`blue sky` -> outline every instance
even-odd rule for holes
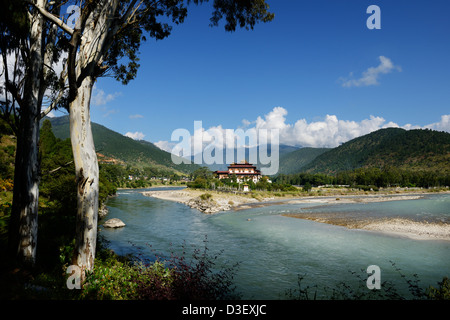
[[[255,30],[239,30],[229,34],[221,27],[209,28],[210,4],[190,7],[189,15],[184,24],[175,27],[170,37],[161,41],[149,40],[141,46],[141,65],[136,79],[125,87],[111,78],[98,79],[91,103],[92,120],[123,134],[129,132],[163,147],[175,129],[184,128],[193,132],[194,121],[201,120],[204,128],[280,127],[282,143],[319,147],[336,145],[352,138],[386,126],[398,126],[406,128],[427,127],[450,132],[450,85],[450,18],[450,0],[419,1],[379,0],[316,0],[312,1],[268,0],[271,11],[276,14],[273,22],[256,25]],[[367,7],[373,4],[381,8],[381,29],[370,30],[366,27]]]

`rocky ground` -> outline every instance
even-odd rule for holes
[[[147,191],[143,192],[144,196],[154,197],[160,199],[174,201],[181,203],[205,213],[210,214],[222,211],[232,210],[243,204],[257,203],[260,201],[249,196],[239,194],[209,191],[185,189],[181,190],[169,190]]]

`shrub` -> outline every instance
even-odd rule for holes
[[[120,300],[132,299],[136,298],[136,291],[137,285],[134,279],[139,276],[140,267],[134,265],[130,262],[122,262],[115,258],[103,260],[96,260],[93,272],[88,273],[80,297],[82,299],[109,300],[109,299]]]
[[[438,282],[439,288],[437,289],[431,286],[430,287],[427,292],[430,299],[437,300],[450,300],[450,281],[448,277],[444,277],[442,281],[443,282]]]
[[[147,265],[146,269],[142,269],[141,275],[133,280],[138,284],[136,288],[138,299],[181,300],[213,300],[236,299],[241,296],[236,293],[233,284],[233,277],[238,264],[228,267],[217,265],[217,260],[220,255],[210,256],[206,244],[203,250],[195,249],[192,255],[192,259],[187,259],[183,256],[179,257],[172,252],[170,259],[164,260],[159,260],[155,263]],[[183,246],[183,255],[186,252],[184,244]]]
[[[200,196],[201,200],[207,200],[211,198],[213,196],[209,193],[205,193],[201,195]]]
[[[306,182],[303,187],[303,191],[308,192],[310,192],[312,188],[312,185],[308,182]]]
[[[6,179],[0,178],[0,191],[12,191],[13,189],[13,180],[11,179]]]

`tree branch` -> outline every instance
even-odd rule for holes
[[[64,167],[65,167],[73,163],[75,161],[71,161],[67,163],[62,165],[61,166],[56,168],[43,173],[41,174],[45,175],[52,174],[58,171]]]
[[[63,96],[64,90],[60,90],[58,95],[47,108],[47,109],[41,112],[40,115],[40,119],[41,119],[48,115],[52,110],[56,108],[57,103],[60,101]]]
[[[28,3],[32,5],[48,20],[52,22],[57,25],[67,33],[70,35],[74,34],[72,33],[75,31],[71,28],[60,19],[52,14],[48,12],[48,11],[31,1],[27,1]]]

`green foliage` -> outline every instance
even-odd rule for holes
[[[127,261],[121,261],[112,255],[111,255],[105,259],[96,259],[93,271],[88,273],[80,295],[80,299],[111,300],[109,299],[120,300],[134,299],[136,296],[136,292],[137,284],[133,281],[135,278],[140,276],[142,269],[134,266],[133,264]]]
[[[153,144],[147,141],[137,141],[109,129],[101,125],[95,123],[91,123],[94,142],[98,153],[116,160],[122,163],[122,167],[130,167],[145,171],[145,174],[150,177],[155,176],[163,176],[167,177],[177,173],[184,173],[189,174],[199,167],[194,164],[181,164],[177,165],[173,163],[170,153],[162,150]],[[69,119],[67,115],[63,117],[51,118],[53,129],[55,136],[61,139],[65,139],[69,138]],[[122,174],[116,175],[122,177]]]
[[[140,277],[136,279],[138,295],[138,299],[165,300],[221,300],[238,299],[240,296],[233,284],[234,275],[238,266],[237,263],[231,266],[227,263],[220,263],[219,258],[222,253],[222,251],[215,255],[211,255],[207,246],[207,238],[204,239],[205,245],[203,249],[195,248],[192,254],[191,258],[185,256],[187,250],[185,244],[182,245],[183,253],[182,257],[172,253],[170,258],[156,260],[156,275],[154,268],[155,263],[146,263],[142,260],[147,269],[142,272]],[[167,265],[169,269],[163,268]]]
[[[117,189],[116,185],[106,178],[104,174],[100,171],[99,176],[99,203],[101,204],[105,202],[109,196],[116,194]]]
[[[209,193],[205,193],[201,195],[200,196],[201,200],[207,200],[211,198],[213,196]]]
[[[444,277],[442,281],[438,283],[438,288],[434,288],[432,285],[427,291],[430,299],[437,300],[450,300],[450,281],[448,277]]]
[[[280,156],[279,169],[278,174],[292,174],[297,173],[302,171],[304,167],[313,161],[316,157],[331,149],[325,148],[311,148],[305,147],[285,154]]]
[[[0,52],[7,52],[21,46],[21,40],[29,38],[29,25],[30,23],[27,15],[26,4],[21,0],[2,0],[2,10],[0,10],[0,31],[2,35],[2,41],[0,41]]]
[[[310,183],[311,182],[306,182],[303,187],[304,188],[302,188],[304,192],[308,192],[311,191],[312,187]]]
[[[325,185],[346,185],[364,190],[377,190],[384,187],[421,187],[425,188],[450,186],[450,173],[435,172],[427,171],[416,171],[396,168],[394,167],[386,167],[382,168],[360,168],[349,171],[343,171],[333,175],[302,173],[287,175],[280,175],[273,179],[278,183],[287,183],[295,185],[304,185],[308,183],[314,186]]]
[[[119,257],[101,245],[96,258],[94,270],[88,274],[80,294],[79,299],[113,300],[147,300],[204,299],[213,300],[217,299],[238,298],[239,296],[235,291],[232,281],[237,265],[229,266],[219,266],[218,259],[221,253],[214,256],[210,255],[205,241],[205,246],[204,250],[194,249],[191,258],[185,256],[187,250],[183,243],[183,256],[179,257],[173,252],[169,258],[157,257],[156,261],[151,261],[140,253],[137,259]]]
[[[16,139],[10,126],[5,120],[0,117],[0,190],[12,191],[12,181],[14,177],[14,167],[15,157],[16,143]],[[8,187],[8,183],[10,184]]]
[[[47,119],[43,124],[40,134],[40,146],[39,150],[41,161],[41,172],[42,174],[40,186],[40,196],[44,197],[46,201],[52,201],[54,205],[62,209],[76,208],[76,192],[75,169],[73,162],[72,148],[69,139],[62,140],[55,137],[52,131],[52,125]]]
[[[193,172],[191,176],[193,179],[202,178],[206,180],[212,179],[213,177],[213,173],[206,167],[200,167]]]
[[[313,161],[301,168],[301,170],[306,172],[332,174],[343,171],[350,171],[358,168],[381,167],[397,167],[405,170],[424,171],[439,171],[442,173],[450,173],[449,159],[450,147],[450,134],[446,132],[433,131],[428,129],[422,130],[406,130],[398,128],[388,128],[376,131],[349,141],[316,157]]]
[[[202,177],[198,177],[192,182],[188,182],[187,185],[190,188],[197,188],[204,189],[208,187],[208,180]]]
[[[235,31],[237,26],[241,28],[252,29],[258,21],[267,22],[274,20],[274,14],[268,11],[269,5],[263,0],[248,0],[234,1],[214,0],[214,11],[210,20],[212,26],[218,26],[220,20],[225,16],[226,23],[224,27],[226,31]],[[191,0],[196,4],[205,1],[203,0]]]

